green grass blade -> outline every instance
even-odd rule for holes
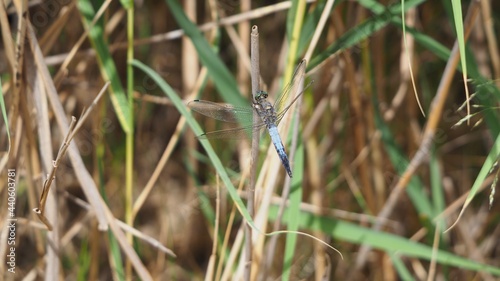
[[[325,1],[320,1],[315,7],[313,11],[305,18],[302,28],[298,46],[298,53],[303,53],[308,46],[310,41],[312,38],[315,30],[316,30],[318,22],[323,11],[325,6]],[[288,23],[287,26],[288,28]]]
[[[463,78],[467,78],[467,64],[465,46],[464,32],[462,15],[461,2],[460,0],[451,0],[452,7],[453,11],[453,15],[455,28],[459,48],[461,64],[463,71]]]
[[[134,1],[132,0],[120,0],[120,2],[122,5],[124,9],[131,9],[133,6]]]
[[[399,254],[391,254],[390,257],[393,264],[400,278],[399,280],[411,281],[414,280],[413,275],[407,268],[403,260],[401,259]]]
[[[108,247],[110,252],[111,260],[110,262],[113,267],[114,271],[114,275],[121,279],[119,280],[124,280],[125,276],[125,270],[122,259],[120,246],[112,231],[108,229],[107,234],[109,246]],[[104,176],[105,178],[104,167],[104,150],[103,145],[101,142],[97,151],[98,174],[99,176],[99,186],[101,195],[105,203],[109,206],[109,201],[106,194],[105,189],[105,183]]]
[[[301,228],[307,229],[311,231],[321,231],[335,239],[338,239],[360,245],[369,245],[374,248],[382,250],[386,252],[390,255],[396,255],[418,258],[426,260],[430,260],[432,256],[432,247],[413,241],[403,237],[388,233],[375,231],[369,228],[362,227],[351,223],[330,218],[318,216],[307,212],[302,212],[299,217],[292,218],[298,220]],[[438,250],[436,257],[437,262],[442,265],[452,266],[474,271],[481,271],[500,276],[500,268],[484,264],[458,256],[442,250]],[[276,218],[278,207],[273,205],[270,209],[269,218],[274,219]],[[282,223],[289,223],[290,216],[285,215]]]
[[[302,201],[302,186],[304,166],[304,148],[302,143],[300,143],[297,148],[295,155],[293,170],[293,175],[291,187],[292,189],[289,196],[288,217],[289,215],[287,230],[298,232],[299,224],[298,220],[292,219],[300,216],[300,205]],[[288,233],[285,246],[285,250],[283,266],[283,276],[282,280],[289,280],[294,259],[297,239],[297,233]]]
[[[347,49],[361,42],[383,27],[397,19],[401,22],[399,16],[401,13],[401,4],[394,4],[387,8],[377,2],[370,0],[360,0],[359,3],[369,9],[377,15],[356,26],[356,27],[348,31],[339,38],[322,52],[312,59],[308,66],[309,70],[320,64],[329,57],[339,51]],[[405,11],[416,6],[421,3],[426,2],[423,0],[413,0],[405,2]]]
[[[430,174],[430,178],[432,198],[432,202],[434,209],[436,213],[442,213],[446,207],[446,203],[444,193],[444,188],[442,185],[442,179],[443,179],[440,166],[439,167],[438,158],[435,149],[433,149],[430,158],[429,168]],[[441,221],[442,224],[440,229],[443,229],[444,221]]]
[[[9,125],[6,108],[5,107],[5,101],[4,101],[2,88],[1,77],[0,80],[0,109],[2,113],[3,119],[5,123],[7,136],[8,140],[8,146],[7,151],[10,152],[11,146],[11,141]]]
[[[167,3],[171,10],[171,12],[179,25],[192,42],[196,50],[202,64],[207,67],[209,75],[212,79],[219,93],[225,102],[235,105],[244,106],[249,104],[248,100],[242,97],[234,78],[215,52],[212,49],[195,24],[190,21],[185,14],[183,9],[176,0],[166,0]]]
[[[299,2],[303,1],[301,0],[297,1],[292,1],[292,4],[290,8],[288,9],[286,23],[286,33],[288,41],[289,43],[291,39],[293,34],[293,28],[295,20],[295,16],[297,13],[298,6],[300,5]]]
[[[385,13],[389,13],[390,14],[399,16],[404,7],[404,12],[423,3],[427,0],[415,0],[405,1],[404,6],[400,3],[396,3],[387,7],[386,7],[378,2],[373,0],[359,0],[358,3],[377,15],[381,15]]]
[[[104,39],[104,30],[103,26],[99,24],[96,24],[89,29],[89,39],[96,53],[97,58],[100,67],[103,80],[110,81],[111,99],[113,106],[121,126],[124,132],[129,132],[130,130],[129,124],[130,124],[129,108],[126,96],[119,77],[114,61],[108,48],[108,44]],[[90,0],[83,0],[78,2],[78,7],[80,12],[83,16],[86,27],[87,29],[95,16],[95,12]]]
[[[125,280],[125,271],[121,254],[121,249],[119,244],[112,231],[108,229],[107,233],[108,241],[108,249],[110,253],[111,258],[110,262],[110,266],[113,266],[114,276],[117,276],[121,280]],[[105,188],[105,174],[106,176],[105,167],[105,144],[102,139],[97,143],[95,155],[97,162],[98,184],[100,193],[104,202],[109,206],[109,200],[108,200]],[[104,115],[106,106],[105,105],[101,108],[101,112],[98,114]]]
[[[467,197],[461,212],[460,217],[474,197],[478,194],[481,186],[484,182],[487,176],[490,172],[493,166],[498,160],[500,156],[500,133],[496,139],[494,144],[483,165]]]
[[[81,245],[78,257],[78,271],[76,279],[79,281],[89,280],[89,272],[91,261],[90,263],[91,258],[89,252],[89,244],[87,239],[83,239]]]
[[[465,70],[465,51],[464,30],[462,20],[463,20],[461,4],[461,1],[457,0],[451,0],[452,7],[453,11],[454,23],[457,36],[457,39],[459,47],[462,62],[462,66]]]

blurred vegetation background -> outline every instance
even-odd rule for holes
[[[500,2],[487,0],[473,1],[253,1],[243,0],[177,1],[42,1],[4,0],[0,9],[1,32],[0,69],[2,96],[1,150],[0,271],[5,280],[458,280],[496,280],[500,274],[499,205],[495,191],[498,174],[497,160],[500,152],[499,92],[500,62],[498,44]],[[293,179],[287,176],[268,137],[260,138],[259,159],[251,161],[251,146],[248,140],[199,141],[195,136],[203,132],[231,127],[189,112],[186,103],[196,98],[239,105],[250,104],[250,33],[254,24],[259,30],[261,87],[275,99],[302,58],[308,62],[305,84],[314,81],[283,120],[281,135],[293,167]],[[67,152],[58,154],[66,139],[71,115],[82,121]],[[257,165],[255,195],[246,192],[251,183],[250,165]],[[253,243],[244,247],[246,221],[253,227]],[[108,80],[111,85],[93,107],[92,102]],[[249,196],[255,196],[255,213],[245,205]],[[14,212],[15,230],[7,228]],[[8,264],[10,252],[15,251],[15,263]],[[263,236],[279,229],[290,232]],[[7,241],[14,234],[14,251]],[[242,253],[251,249],[251,260]],[[43,215],[32,212],[37,206]],[[54,181],[46,181],[53,171]]]

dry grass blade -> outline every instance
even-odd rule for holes
[[[66,116],[59,99],[54,85],[44,61],[42,54],[32,27],[29,25],[27,34],[34,57],[36,67],[42,77],[43,85],[47,91],[48,99],[51,103],[57,122],[60,127],[62,132],[67,133],[69,126]],[[105,218],[103,209],[104,207],[99,199],[100,197],[92,178],[85,167],[76,147],[74,145],[70,145],[68,149],[70,159],[75,169],[77,176],[81,183],[84,192],[96,211],[99,224],[101,230],[107,230],[107,223]]]
[[[39,202],[39,207],[33,209],[33,210],[44,224],[46,225],[48,230],[52,232],[52,226],[48,220],[45,216],[45,207],[48,196],[52,182],[56,177],[56,173],[59,166],[60,162],[65,155],[68,148],[75,135],[80,129],[92,110],[98,102],[109,86],[109,81],[104,86],[101,91],[96,97],[89,108],[84,113],[77,123],[75,117],[72,118],[68,131],[60,148],[56,158],[53,162],[51,171],[44,182],[42,191]]]
[[[492,10],[490,1],[480,1],[483,24],[488,42],[488,48],[490,57],[491,55],[491,60],[493,67],[494,72],[493,77],[500,77],[500,57],[498,45],[498,37],[495,33],[493,27],[494,18],[492,16],[491,12]],[[500,85],[500,84],[497,80],[497,85]]]
[[[52,226],[49,221],[45,216],[45,208],[51,186],[56,177],[56,173],[59,166],[60,161],[64,156],[71,140],[70,136],[76,124],[76,120],[73,116],[69,127],[68,134],[66,134],[65,138],[59,150],[58,154],[56,158],[52,163],[52,168],[50,172],[47,176],[47,178],[44,182],[39,202],[39,207],[32,209],[37,215],[42,222],[46,225],[48,230],[51,231],[53,230]]]

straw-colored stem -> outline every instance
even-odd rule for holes
[[[255,100],[255,96],[260,89],[259,84],[260,71],[259,42],[258,26],[254,25],[251,32],[251,68],[252,96]],[[259,131],[253,131],[252,140],[252,151],[251,149],[252,160],[250,176],[250,185],[247,191],[248,194],[247,209],[250,216],[254,217],[254,208],[255,188],[257,168]],[[251,227],[247,224],[245,231],[246,240],[245,243],[246,263],[244,275],[244,280],[250,280],[251,275],[252,247],[252,232]],[[253,122],[257,124],[259,116],[254,110],[253,118]]]
[[[126,136],[126,170],[125,174],[126,186],[125,197],[126,197],[125,220],[128,225],[133,226],[133,173],[134,169],[133,165],[134,145],[134,102],[133,98],[134,82],[133,67],[129,62],[127,65],[127,90],[129,114],[129,130]],[[127,61],[130,62],[134,59],[134,49],[133,45],[134,33],[134,9],[133,2],[127,10],[127,36],[128,42],[127,57]],[[126,274],[127,278],[131,278],[132,274],[132,267],[130,261],[127,259],[126,266]],[[131,245],[133,237],[130,233],[127,233],[127,240]]]

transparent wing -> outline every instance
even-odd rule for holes
[[[253,109],[250,107],[238,107],[230,105],[201,100],[195,100],[188,103],[188,107],[197,112],[204,115],[221,121],[244,124],[246,126],[230,129],[221,130],[205,133],[197,137],[201,139],[234,139],[251,138],[253,130],[259,130],[264,127],[265,123],[261,122],[252,126],[253,118]]]
[[[295,70],[290,83],[286,85],[283,89],[281,93],[277,98],[274,104],[274,108],[278,115],[283,111],[285,111],[285,103],[287,102],[288,98],[291,94],[295,95],[301,80],[304,76],[307,62],[304,58],[299,64]],[[289,107],[288,105],[286,108],[287,110]],[[296,96],[298,96],[302,93],[300,93]]]
[[[195,100],[188,103],[188,107],[197,112],[204,115],[218,120],[227,122],[247,124],[251,124],[253,119],[253,109],[250,107],[236,107],[231,105],[215,103],[213,102],[201,100]]]
[[[291,102],[285,108],[280,111],[282,112],[278,112],[276,116],[277,117],[276,122],[278,125],[283,118],[285,114],[289,109],[298,99],[304,92],[314,81],[311,81],[305,86],[301,92],[297,94]]]
[[[248,126],[231,129],[220,130],[216,131],[208,132],[199,136],[198,137],[198,138],[203,139],[242,139],[246,138],[247,139],[251,139],[253,130],[259,130],[263,128],[265,124],[261,123],[253,126],[252,125]]]

